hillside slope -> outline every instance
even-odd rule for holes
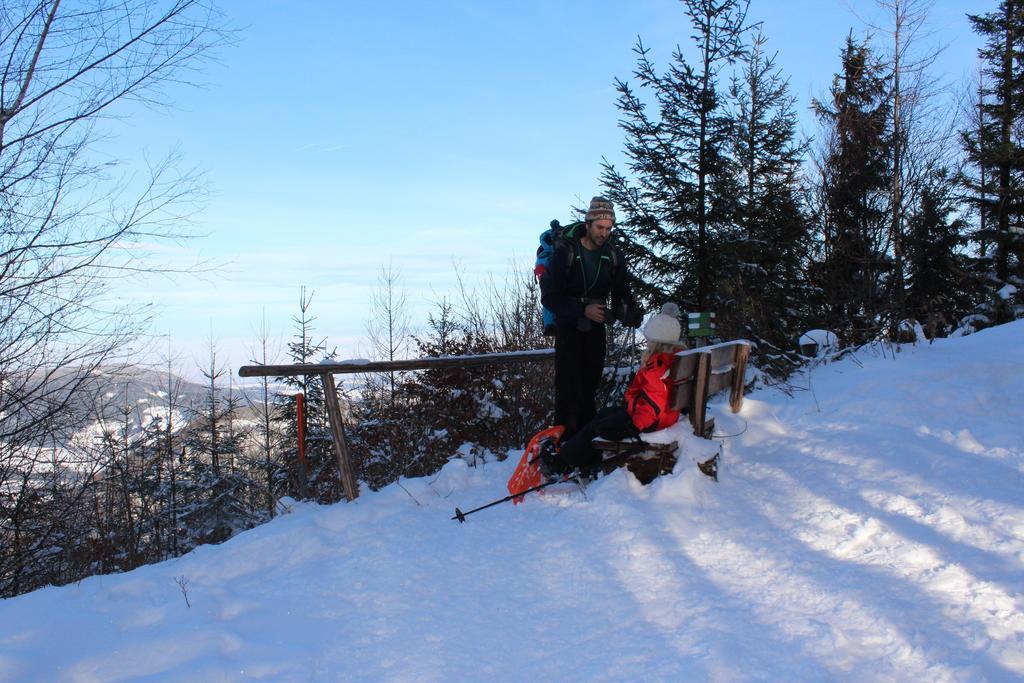
[[[351,503],[325,507],[299,505],[272,523],[166,563],[0,601],[0,681],[119,681],[533,680],[541,677],[565,680],[1011,680],[1024,674],[1024,321],[961,338],[884,354],[867,352],[814,370],[792,398],[774,390],[755,392],[736,417],[715,406],[723,453],[721,481],[714,484],[691,465],[704,446],[691,439],[675,473],[644,487],[623,470],[593,483],[584,493],[573,487],[474,514],[463,526],[449,519],[456,504],[465,510],[502,495],[516,458],[471,469],[454,460],[436,478],[404,481]],[[681,425],[660,436],[683,436]]]

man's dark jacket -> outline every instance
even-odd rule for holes
[[[540,282],[543,306],[554,313],[557,327],[575,327],[580,319],[584,317],[584,309],[588,302],[611,300],[611,310],[617,314],[625,309],[634,310],[635,304],[626,277],[627,269],[622,254],[608,241],[600,249],[601,257],[599,269],[593,282],[585,282],[584,269],[581,260],[584,247],[580,242],[580,237],[558,241]]]

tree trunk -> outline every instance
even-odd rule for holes
[[[893,97],[893,161],[891,203],[892,213],[890,231],[890,239],[892,243],[894,262],[893,305],[895,314],[890,332],[895,333],[897,325],[905,316],[905,293],[903,257],[902,210],[902,170],[903,154],[902,143],[903,139],[901,114],[902,96],[900,86],[901,66],[901,31],[903,23],[903,7],[901,1],[897,0],[894,7],[896,17],[894,34]]]
[[[699,119],[699,135],[697,171],[698,177],[698,251],[697,255],[698,269],[698,277],[696,303],[699,311],[705,311],[708,293],[707,272],[707,218],[706,195],[707,156],[708,98],[710,71],[710,27],[706,26],[704,36],[703,74],[702,72]]]
[[[997,217],[998,237],[996,243],[996,276],[1000,282],[1005,282],[1008,275],[1008,240],[1010,233],[1010,205],[1012,160],[1008,152],[1013,144],[1012,133],[1014,114],[1012,106],[1013,94],[1013,64],[1015,35],[1013,35],[1014,19],[1016,12],[1016,4],[1014,0],[1006,0],[1006,8],[1005,23],[1006,27],[1005,46],[1003,53],[1003,73],[1001,154],[998,166],[998,194]]]

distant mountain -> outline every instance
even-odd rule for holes
[[[166,419],[169,413],[174,424],[182,426],[209,400],[210,387],[166,372],[142,366],[102,367],[91,374],[90,381],[84,384],[72,397],[72,407],[90,418],[91,424],[84,432],[96,434],[106,429],[118,429],[128,420],[130,434],[140,430],[156,418]],[[240,403],[239,418],[244,419],[250,415],[250,406],[262,400],[263,387],[258,383],[237,384],[226,373],[217,383],[218,396],[223,400],[232,395]],[[51,376],[51,381],[59,384],[71,371]],[[281,388],[273,385],[271,391]]]

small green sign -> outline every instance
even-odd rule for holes
[[[688,327],[687,334],[691,337],[708,337],[713,335],[715,330],[715,312],[692,312],[688,314]]]

